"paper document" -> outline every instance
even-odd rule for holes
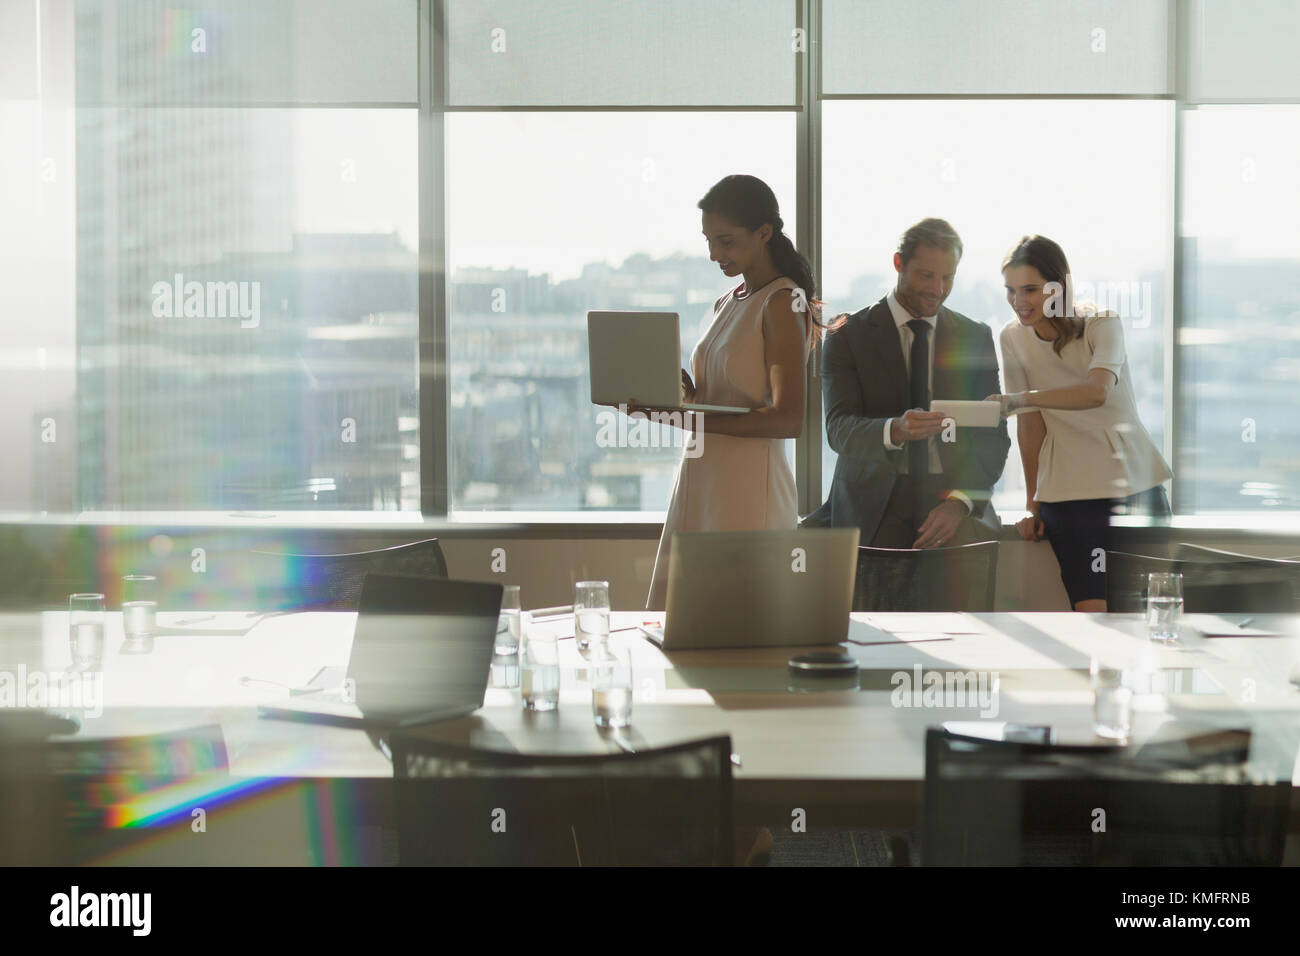
[[[157,612],[155,623],[155,633],[163,635],[243,636],[269,615],[259,612],[200,612]]]
[[[849,631],[846,641],[863,646],[949,640],[949,636],[943,633],[927,632],[892,633],[873,624],[869,619],[869,615],[861,613],[852,613],[850,617]]]
[[[851,620],[862,620],[879,629],[896,634],[911,634],[920,632],[946,634],[968,634],[981,633],[982,629],[977,622],[959,613],[947,612],[858,612],[850,615]]]
[[[1205,637],[1278,637],[1287,635],[1277,629],[1256,627],[1253,616],[1244,614],[1227,617],[1207,614],[1187,614],[1183,619],[1185,623]],[[1235,622],[1239,621],[1249,622],[1243,625]]]

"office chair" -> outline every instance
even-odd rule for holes
[[[395,734],[391,739],[400,865],[731,865],[733,861],[731,738],[715,737],[637,753],[537,756],[481,750],[434,741],[414,734]]]
[[[58,861],[54,851],[59,835],[53,808],[55,804],[52,780],[44,764],[45,739],[52,734],[74,732],[77,726],[70,722],[61,722],[44,712],[24,709],[0,709],[0,866],[26,866],[49,865]]]
[[[1300,565],[1264,559],[1202,560],[1176,560],[1107,551],[1107,610],[1119,613],[1144,611],[1149,575],[1158,571],[1183,574],[1184,609],[1188,613],[1221,613],[1225,612],[1292,613],[1297,610],[1297,596],[1300,592]]]
[[[1290,799],[1290,783],[1260,785],[1248,782],[1249,731],[1223,731],[1136,748],[1105,746],[1055,746],[965,737],[932,727],[927,732],[921,856],[924,865],[1216,866],[1281,865]]]
[[[1212,561],[1245,562],[1259,561],[1274,564],[1286,565],[1291,563],[1300,564],[1300,556],[1289,556],[1277,558],[1269,558],[1207,547],[1183,542],[1178,542],[1175,552],[1174,559],[1188,561]]]
[[[853,611],[994,611],[998,546],[996,540],[953,547],[926,549],[885,549],[859,546]]]
[[[256,550],[248,552],[242,560],[244,574],[249,576],[258,601],[257,611],[357,610],[363,578],[370,572],[434,578],[447,578],[447,565],[438,539],[433,538],[379,550],[338,554],[310,554],[278,553]]]

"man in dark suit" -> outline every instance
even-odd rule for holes
[[[895,289],[881,301],[849,317],[825,339],[822,354],[823,397],[828,441],[838,457],[829,499],[803,524],[859,527],[863,544],[892,548],[924,548],[956,545],[995,538],[1001,524],[988,499],[1004,467],[1010,443],[1004,421],[995,428],[945,426],[941,414],[928,411],[931,399],[978,400],[1000,392],[999,370],[991,329],[941,305],[951,291],[962,249],[960,238],[946,221],[927,218],[904,232],[893,260],[898,277]]]

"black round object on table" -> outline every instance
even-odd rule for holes
[[[795,656],[788,661],[790,671],[801,676],[814,677],[841,677],[856,674],[859,668],[857,661],[847,654],[831,652],[816,652]]]

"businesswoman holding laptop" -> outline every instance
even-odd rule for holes
[[[698,457],[683,457],[679,463],[656,559],[647,607],[661,610],[666,602],[669,554],[675,531],[794,529],[798,520],[795,480],[785,454],[784,441],[798,436],[803,424],[806,362],[818,324],[812,268],[785,234],[775,195],[765,183],[750,175],[730,175],[716,183],[698,204],[711,259],[727,277],[742,277],[742,282],[715,302],[712,321],[692,352],[690,374],[682,371],[686,402],[749,407],[747,414],[707,415],[696,419]]]
[[[1070,301],[1069,265],[1057,243],[1038,235],[1023,237],[1007,255],[1002,266],[1008,301],[1017,316],[1000,331],[1006,395],[990,396],[1002,402],[1004,414],[1017,414],[1017,437],[1023,463],[1030,516],[1017,523],[1021,536],[1029,541],[1047,537],[1057,557],[1065,586],[1075,611],[1106,611],[1104,552],[1110,549],[1109,517],[1120,509],[1168,516],[1169,508],[1162,484],[1173,475],[1139,419],[1119,316]]]

